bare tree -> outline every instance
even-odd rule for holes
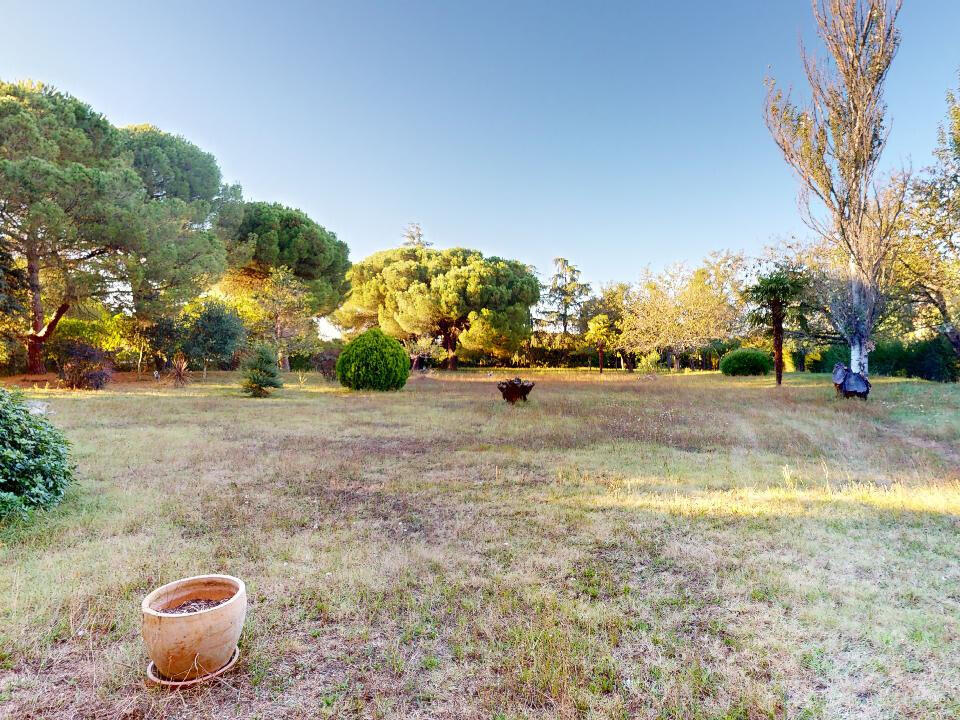
[[[903,0],[813,0],[813,13],[829,60],[821,63],[801,46],[805,72],[811,91],[810,104],[801,108],[770,79],[765,112],[767,126],[789,165],[794,169],[802,183],[800,201],[806,223],[831,247],[846,257],[838,269],[842,290],[829,300],[830,318],[837,332],[847,340],[851,349],[851,370],[867,374],[871,335],[883,309],[884,293],[899,244],[898,221],[903,211],[908,183],[905,171],[881,187],[876,181],[877,166],[887,139],[883,86],[901,40],[896,24]]]
[[[420,223],[415,222],[410,224],[404,229],[402,247],[420,247],[420,248],[432,246],[433,243],[424,240],[422,228]]]

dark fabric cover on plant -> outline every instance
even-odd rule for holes
[[[868,379],[860,373],[854,373],[847,367],[841,363],[837,363],[834,367],[832,375],[834,385],[838,395],[842,395],[846,398],[854,397],[858,397],[865,400],[869,394],[871,385]]]
[[[512,380],[499,382],[497,386],[505,400],[511,404],[513,404],[519,400],[527,401],[527,396],[536,384],[531,381],[524,381],[517,377]]]
[[[836,387],[842,386],[842,384],[849,370],[843,363],[836,363],[833,369],[832,376],[833,382]]]

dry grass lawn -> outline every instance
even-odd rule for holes
[[[506,406],[485,371],[415,377],[399,394],[347,393],[313,375],[302,388],[291,375],[286,388],[265,400],[246,399],[226,372],[180,390],[146,381],[117,383],[101,393],[32,390],[27,394],[47,400],[73,444],[79,479],[62,505],[27,524],[0,525],[0,717],[11,718],[663,718],[956,718],[960,707],[960,387],[878,379],[870,402],[835,400],[827,376],[791,375],[780,391],[767,379],[736,380],[710,374],[648,377],[567,372],[538,374],[529,405]],[[227,572],[246,579],[250,602],[238,668],[215,686],[174,694],[144,689],[139,601],[151,588],[178,577],[207,572]]]

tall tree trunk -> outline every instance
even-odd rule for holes
[[[778,303],[774,303],[771,308],[774,352],[774,357],[776,381],[777,386],[782,385],[784,364],[783,353],[783,334],[784,308]]]
[[[44,374],[46,370],[43,360],[43,349],[46,342],[56,329],[60,320],[70,307],[69,302],[64,302],[58,307],[53,316],[39,331],[33,331],[27,335],[28,363],[28,369],[29,373]]]
[[[31,331],[26,337],[28,356],[28,371],[32,374],[44,374],[46,370],[43,359],[43,351],[45,343],[54,332],[60,320],[71,305],[65,299],[55,312],[49,322],[44,323],[44,313],[40,275],[40,260],[35,248],[32,243],[28,245],[26,254],[28,287],[31,306]]]
[[[43,359],[43,341],[31,334],[27,339],[28,365],[28,372],[32,374],[45,374],[46,368]]]
[[[851,359],[850,368],[852,372],[861,374],[866,377],[869,375],[868,360],[867,341],[859,334],[850,340]]]
[[[604,351],[602,348],[598,348],[599,364],[599,371],[601,375],[604,368]]]
[[[867,344],[869,340],[869,330],[864,319],[866,312],[866,289],[858,271],[855,259],[851,256],[849,262],[850,284],[853,325],[850,332],[849,339],[851,354],[850,370],[868,377],[868,357]]]
[[[444,367],[448,370],[457,370],[458,364],[458,359],[456,353],[459,331],[456,327],[452,327],[444,333],[443,338],[444,347],[447,352],[447,356]]]
[[[952,325],[946,325],[943,330],[944,334],[947,338],[957,355],[960,356],[960,329]]]
[[[31,332],[27,337],[28,363],[28,372],[35,374],[42,374],[46,372],[43,360],[43,340],[40,336],[44,323],[44,318],[39,271],[39,260],[31,246],[27,253],[27,265],[28,285],[31,303]]]

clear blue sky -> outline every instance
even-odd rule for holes
[[[398,243],[405,224],[418,220],[436,246],[467,246],[529,262],[546,275],[554,255],[567,256],[594,282],[635,279],[643,267],[697,260],[713,249],[757,251],[778,236],[806,232],[798,218],[795,180],[778,155],[762,122],[763,78],[769,72],[802,90],[798,40],[815,41],[808,0],[714,0],[602,2],[510,1],[231,3],[28,2],[0,0],[0,78],[44,80],[87,101],[119,125],[148,122],[188,138],[216,155],[227,179],[242,183],[247,198],[277,201],[301,208],[349,243],[352,260]],[[886,163],[928,164],[948,87],[956,87],[960,56],[960,1],[907,0],[902,16],[903,43],[887,88],[893,128]]]

